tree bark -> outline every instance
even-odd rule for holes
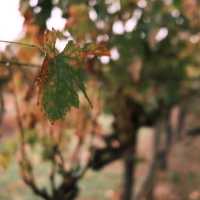
[[[181,108],[180,106],[179,110],[177,126],[176,131],[176,140],[180,140],[183,136],[184,131],[185,127],[186,120],[187,110],[186,108]]]
[[[173,142],[173,138],[174,132],[172,128],[171,121],[171,112],[168,112],[164,120],[164,130],[165,136],[164,149],[159,153],[161,153],[160,158],[160,164],[159,162],[160,166],[160,169],[166,170],[168,167],[168,161],[167,163],[169,153]]]
[[[134,195],[135,176],[135,165],[134,161],[136,156],[137,136],[138,133],[136,132],[133,137],[133,144],[129,151],[126,154],[124,160],[124,174],[123,191],[122,200],[132,200],[132,199]]]
[[[158,124],[156,124],[154,128],[154,132],[155,131],[153,135],[154,135],[153,140],[153,154],[151,163],[149,168],[148,173],[146,177],[138,191],[133,197],[131,200],[140,200],[144,198],[150,200],[154,199],[154,191],[156,180],[157,161],[157,156],[159,148],[160,138],[160,128]]]
[[[133,154],[131,150],[130,152],[128,152],[124,160],[124,187],[123,196],[123,200],[131,200],[133,193],[134,177],[134,169]]]

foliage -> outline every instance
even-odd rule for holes
[[[78,91],[81,90],[86,98],[90,104],[92,106],[88,96],[85,90],[84,79],[84,73],[80,66],[76,65],[83,65],[84,59],[88,56],[105,55],[109,55],[109,53],[104,47],[98,46],[94,44],[87,43],[81,48],[72,41],[66,46],[62,52],[58,52],[55,47],[57,39],[61,39],[65,37],[61,32],[53,30],[52,32],[49,31],[45,33],[44,40],[44,46],[45,47],[41,48],[45,55],[45,57],[40,71],[36,78],[36,82],[39,87],[39,91],[41,96],[41,103],[44,110],[48,118],[52,121],[58,120],[63,118],[66,112],[70,110],[71,106],[79,108],[79,102]]]
[[[167,1],[161,0],[115,0],[105,1],[63,0],[57,1],[45,0],[39,0],[36,6],[31,7],[27,1],[21,0],[21,11],[25,18],[25,35],[21,42],[33,43],[38,51],[27,57],[16,54],[16,60],[35,58],[43,61],[34,82],[39,88],[38,101],[47,118],[56,124],[49,127],[46,120],[34,106],[35,96],[32,95],[33,87],[30,88],[23,103],[30,107],[25,111],[27,119],[17,121],[21,132],[21,169],[23,179],[36,194],[46,199],[74,199],[78,193],[78,182],[89,168],[97,170],[116,159],[124,157],[124,152],[129,150],[134,152],[137,142],[137,132],[143,126],[155,126],[159,121],[167,118],[174,105],[182,104],[183,98],[190,94],[194,85],[189,79],[194,78],[187,72],[199,65],[199,20],[198,9],[200,5],[197,1],[182,0]],[[28,148],[34,148],[34,143],[38,143],[44,148],[42,159],[51,163],[51,172],[48,178],[51,184],[51,194],[45,189],[38,188],[34,175],[34,167],[28,155]],[[66,23],[62,31],[54,30],[45,31],[47,22],[54,8],[60,9],[62,16],[66,19]],[[100,115],[106,112],[114,118],[112,126],[113,133],[109,135],[102,134],[103,129],[98,120]],[[17,79],[21,88],[26,89],[31,77],[26,77],[24,71],[17,70],[18,76],[14,73],[13,79]],[[28,129],[35,129],[37,136],[26,139],[23,125]],[[55,44],[64,40],[66,42],[65,47],[59,52]],[[93,139],[100,139],[105,147],[99,148],[93,144]],[[81,159],[81,153],[85,151],[90,154],[83,165]],[[64,137],[65,129],[73,136],[71,141]],[[75,148],[70,149],[66,148],[72,140],[76,140]],[[79,92],[81,92],[90,105],[90,110],[84,103]],[[58,185],[55,180],[57,176],[61,176],[62,180]],[[50,140],[45,140],[47,133],[48,128]],[[1,84],[6,85],[10,79],[10,77]],[[19,81],[19,75],[27,78]],[[63,155],[68,155],[69,159],[63,158]],[[17,112],[23,112],[19,107]],[[21,115],[18,113],[18,118],[25,115]],[[9,55],[4,55],[7,60]],[[28,74],[32,74],[30,69]]]

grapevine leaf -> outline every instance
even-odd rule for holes
[[[79,99],[78,92],[82,91],[84,95],[91,107],[93,106],[86,92],[86,89],[84,83],[83,71],[80,67],[85,61],[87,59],[91,56],[100,56],[105,55],[109,56],[110,52],[103,46],[99,44],[88,43],[81,46],[73,41],[69,41],[69,42],[61,53],[58,53],[55,47],[56,40],[59,38],[63,38],[64,36],[61,32],[54,30],[50,31],[46,31],[44,38],[43,50],[46,55],[40,71],[36,78],[36,82],[39,87],[40,101],[44,111],[48,118],[52,121],[58,120],[64,117],[65,113],[70,110],[71,107],[79,107]]]
[[[83,46],[82,51],[86,53],[86,55],[102,56],[110,56],[110,51],[108,51],[108,49],[102,44],[91,43],[87,43]]]
[[[48,73],[45,81],[43,85],[41,101],[45,112],[50,120],[53,121],[63,118],[66,112],[70,110],[71,107],[79,107],[79,102],[78,91],[81,89],[86,94],[84,85],[83,80],[80,75],[80,70],[75,68],[69,64],[69,60],[62,52],[55,57],[53,59],[49,59],[48,66]]]

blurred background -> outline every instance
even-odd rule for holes
[[[0,200],[94,200],[200,200],[200,110],[199,106],[200,94],[200,2],[196,0],[11,0],[0,0],[0,7],[0,177]]]

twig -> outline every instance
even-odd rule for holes
[[[36,48],[41,52],[43,53],[43,50],[38,46],[33,44],[29,44],[18,42],[4,40],[0,40],[1,43],[5,43],[19,45],[31,48]]]
[[[22,121],[21,119],[20,110],[19,106],[15,89],[15,86],[13,92],[14,97],[16,112],[16,118],[17,122],[20,132],[20,149],[21,157],[27,166],[32,167],[31,163],[28,158],[26,154],[25,145],[25,133]],[[41,189],[36,185],[34,176],[31,168],[30,171],[24,168],[23,164],[21,165],[20,165],[22,172],[24,169],[28,174],[28,178],[25,174],[25,176],[22,175],[22,177],[25,183],[31,188],[34,193],[41,197],[42,197],[47,200],[50,200],[50,198],[46,190],[47,189],[41,188]],[[13,85],[14,87],[14,84]]]
[[[23,125],[21,120],[20,111],[19,105],[18,102],[16,93],[15,88],[16,87],[14,87],[13,92],[14,99],[15,103],[16,115],[16,119],[18,126],[20,134],[20,149],[22,157],[26,157],[25,151],[24,146],[25,148],[25,135]],[[14,86],[14,83],[13,85]]]
[[[41,67],[38,65],[29,63],[25,63],[15,62],[16,61],[12,62],[14,61],[4,60],[0,60],[0,64],[2,64],[6,66],[7,67],[11,66],[12,65],[24,67],[29,67],[27,66],[32,67]]]
[[[81,90],[84,96],[88,102],[92,110],[93,106],[93,105],[89,97],[83,87],[79,82],[79,81],[75,79],[75,82],[80,90]]]
[[[53,195],[56,189],[55,181],[56,169],[55,157],[52,162],[52,166],[50,174],[50,178],[48,179],[50,179],[50,183],[52,192]]]

